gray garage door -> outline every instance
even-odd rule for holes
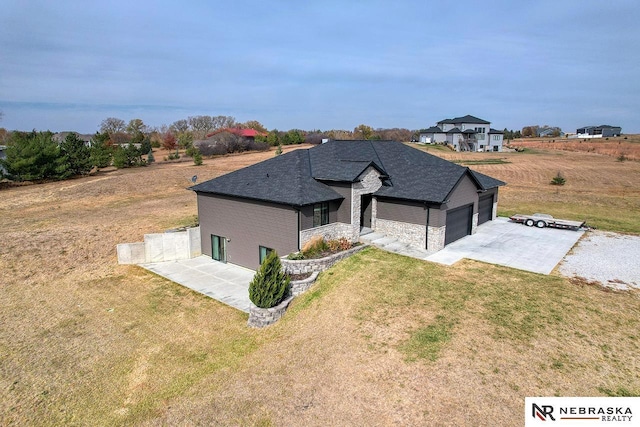
[[[445,245],[455,241],[471,233],[472,216],[473,208],[473,204],[453,209],[447,211],[445,238]]]
[[[493,219],[492,217],[493,207],[493,194],[488,195],[479,198],[478,209],[478,225],[482,224]]]

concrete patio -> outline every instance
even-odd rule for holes
[[[207,256],[199,256],[195,258],[175,261],[140,264],[144,268],[179,284],[215,299],[221,302],[244,312],[249,312],[250,301],[248,292],[249,284],[255,273],[254,271],[237,265],[219,262]]]

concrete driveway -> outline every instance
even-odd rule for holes
[[[427,257],[426,260],[443,264],[451,265],[460,260],[466,258],[543,274],[549,274],[585,232],[547,228],[528,227],[521,224],[513,223],[507,218],[500,217],[478,227],[476,234],[465,237],[447,246],[438,252]]]
[[[139,265],[144,268],[177,283],[208,296],[244,312],[249,312],[250,301],[248,292],[249,284],[254,275],[255,271],[236,265],[218,262],[207,256],[200,256],[192,259],[144,264]]]

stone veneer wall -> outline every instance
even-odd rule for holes
[[[260,308],[251,303],[249,313],[248,326],[259,328],[268,326],[278,321],[284,314],[288,306],[293,299],[293,295],[283,301],[278,306],[270,308]]]
[[[397,239],[402,242],[424,249],[426,246],[426,233],[425,226],[421,225],[378,218],[376,221],[376,226],[375,231]]]
[[[300,231],[300,248],[314,236],[321,236],[326,240],[336,240],[340,238],[345,238],[352,242],[358,241],[359,234],[355,234],[352,225],[339,222],[329,224]]]
[[[380,173],[374,168],[370,166],[359,176],[360,180],[352,185],[352,193],[351,228],[352,226],[354,236],[359,236],[360,230],[361,200],[361,196],[367,194],[371,194],[378,190],[381,186]],[[373,218],[376,218],[377,213],[374,209],[378,210],[375,204],[372,207],[372,227],[375,227],[373,223]]]
[[[284,270],[286,274],[303,274],[313,272],[320,272],[325,270],[342,260],[369,246],[367,245],[360,245],[324,258],[303,260],[289,260],[285,257],[280,259]]]
[[[376,229],[377,223],[377,198],[375,197],[373,197],[372,202],[372,222],[371,227],[374,231]]]
[[[471,234],[475,234],[477,230],[478,224],[479,213],[475,213],[472,217],[472,223]]]
[[[440,250],[444,248],[445,244],[445,238],[446,226],[437,227],[429,226],[427,233],[427,252],[435,252]]]
[[[317,278],[319,274],[318,272],[313,272],[310,277],[300,280],[295,281],[291,281],[289,292],[289,296],[297,296],[307,291],[313,284]]]

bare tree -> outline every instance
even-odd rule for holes
[[[213,129],[215,130],[225,128],[229,128],[237,126],[235,118],[231,116],[224,116],[220,115],[218,116],[212,117]]]
[[[100,133],[107,133],[110,135],[114,133],[124,132],[126,127],[124,120],[116,118],[110,117],[103,120],[100,126]]]
[[[188,120],[182,119],[178,120],[173,123],[172,123],[170,127],[176,132],[178,133],[182,133],[186,132],[189,128],[189,124]]]
[[[213,119],[211,116],[202,115],[198,116],[189,116],[187,120],[189,125],[197,137],[200,138],[204,137],[210,131],[215,129],[213,123]]]

